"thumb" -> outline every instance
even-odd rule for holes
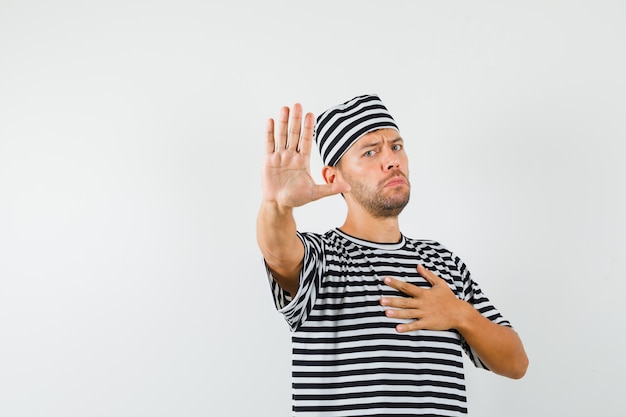
[[[344,182],[338,182],[330,184],[334,194],[342,193],[346,193],[350,191],[350,185]]]
[[[313,199],[316,200],[325,197],[341,193],[350,192],[350,187],[347,183],[341,182],[336,183],[326,184],[321,184],[316,186],[314,191],[314,195]]]

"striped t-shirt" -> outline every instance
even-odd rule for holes
[[[323,235],[312,233],[298,233],[306,249],[298,293],[292,298],[269,277],[276,307],[284,316],[292,331],[292,387],[294,416],[330,416],[337,417],[360,416],[461,416],[467,414],[462,351],[466,353],[477,367],[486,368],[456,330],[440,331],[421,330],[398,334],[394,327],[399,323],[411,321],[386,317],[380,302],[381,296],[404,296],[400,292],[384,284],[383,279],[387,275],[423,287],[431,287],[417,272],[416,265],[421,264],[445,280],[458,297],[470,303],[483,315],[498,324],[510,326],[482,292],[478,284],[471,279],[469,271],[459,258],[435,241],[410,239],[403,236],[398,243],[376,243],[355,238],[335,228]]]

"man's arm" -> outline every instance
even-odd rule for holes
[[[529,361],[518,334],[510,327],[496,324],[480,314],[476,309],[467,302],[461,301],[464,305],[465,314],[459,314],[459,322],[455,327],[489,369],[498,374],[517,379],[521,378],[525,375]]]
[[[296,233],[296,225],[291,208],[281,208],[274,202],[263,201],[261,205],[257,219],[257,240],[265,261],[278,285],[295,297],[299,284],[299,275],[301,270],[304,253],[303,245]]]
[[[265,155],[262,172],[262,189],[263,199],[257,217],[257,242],[267,265],[278,284],[293,296],[297,292],[304,253],[304,247],[296,232],[296,224],[293,214],[293,209],[326,196],[348,191],[347,184],[315,184],[310,174],[310,156],[314,126],[314,117],[312,113],[307,113],[303,121],[301,104],[295,104],[289,121],[290,110],[287,106],[281,109],[276,132],[273,119],[269,119],[267,125]]]
[[[497,374],[517,379],[525,375],[528,365],[528,359],[518,334],[511,328],[494,323],[480,314],[471,304],[457,298],[450,289],[445,280],[418,264],[418,271],[433,287],[423,288],[388,277],[384,278],[386,284],[412,297],[411,298],[391,297],[381,297],[381,305],[393,308],[385,310],[387,317],[417,319],[410,323],[396,326],[397,331],[404,332],[421,329],[438,330],[456,329],[473,349],[488,368]]]

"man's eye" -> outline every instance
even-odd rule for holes
[[[366,151],[363,155],[365,157],[369,157],[374,155],[375,151],[373,150],[368,150],[370,151]]]
[[[400,144],[396,144],[394,145],[393,145],[392,149],[398,151],[396,150],[400,150],[402,149],[402,145]]]

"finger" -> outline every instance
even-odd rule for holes
[[[417,266],[417,270],[419,274],[431,284],[431,286],[434,286],[442,280],[442,278],[441,278],[431,271],[427,269],[423,266],[423,265],[419,264]]]
[[[389,277],[385,277],[384,282],[391,287],[396,289],[408,295],[413,296],[417,296],[421,294],[422,289],[412,284],[402,281]]]
[[[409,323],[402,324],[398,324],[396,327],[396,331],[400,333],[403,333],[418,330],[422,330],[427,328],[423,321],[421,320],[416,320]]]
[[[381,305],[387,307],[403,309],[410,309],[416,307],[414,298],[402,297],[381,297],[380,302]]]
[[[390,308],[385,310],[385,315],[390,318],[405,319],[417,319],[421,318],[420,316],[420,312],[418,309],[402,308],[394,309]]]
[[[281,109],[278,121],[277,133],[277,137],[275,139],[275,149],[277,150],[284,149],[287,145],[288,131],[288,127],[289,115],[290,111],[289,107],[284,106]]]
[[[297,150],[299,144],[302,125],[302,107],[299,103],[295,103],[293,107],[291,114],[291,119],[290,123],[289,130],[288,140],[285,147],[293,150]]]
[[[311,113],[306,113],[304,121],[304,125],[302,133],[302,137],[299,144],[298,151],[307,156],[310,155],[312,144],[314,131],[315,121],[314,115]]]
[[[275,149],[274,134],[274,120],[270,118],[267,122],[266,127],[266,153],[269,154],[273,153]]]

